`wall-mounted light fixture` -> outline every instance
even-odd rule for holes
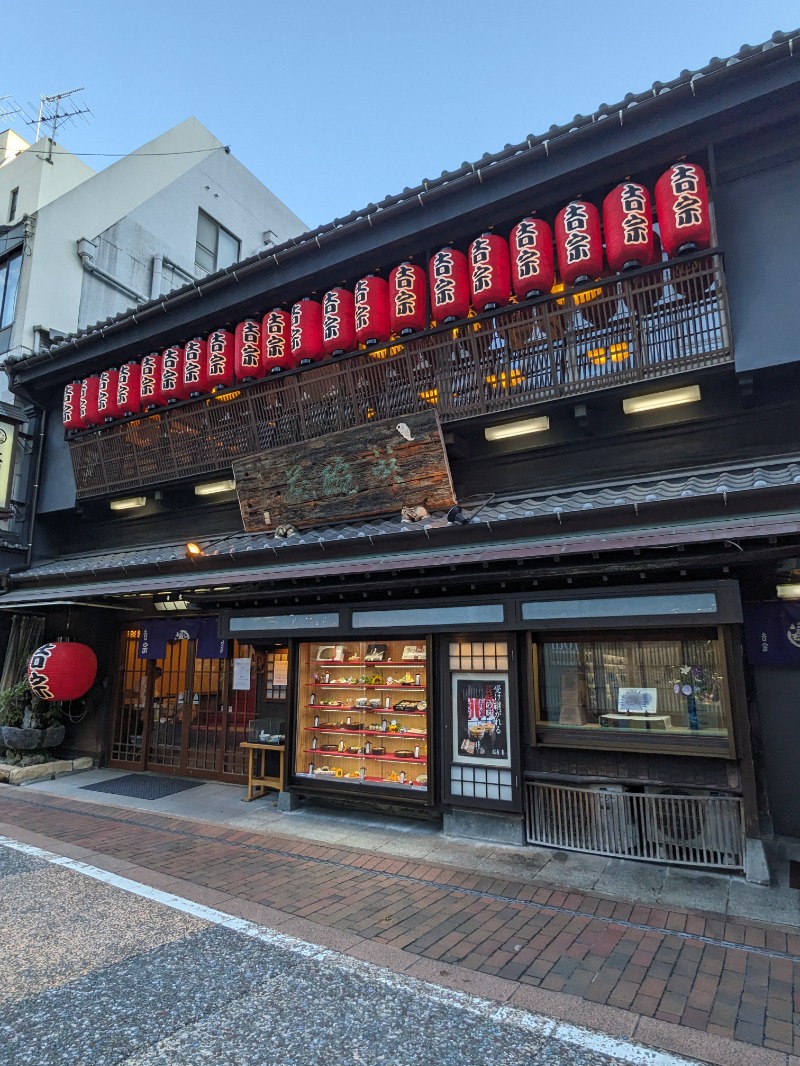
[[[534,418],[516,421],[495,426],[486,427],[484,431],[485,439],[489,442],[517,437],[540,432],[548,431],[550,427],[550,421],[548,415]]]
[[[230,479],[196,484],[194,487],[194,494],[198,496],[204,496],[213,495],[235,491],[236,487],[236,483],[234,479]]]
[[[187,558],[192,559],[201,557],[205,555],[204,549],[196,542],[186,542],[186,551],[185,553]]]
[[[470,521],[470,517],[464,515],[462,507],[455,505],[447,512],[447,522],[451,524],[468,524]]]
[[[631,397],[623,399],[623,410],[625,414],[634,414],[697,402],[701,400],[700,386],[694,385],[681,388],[668,390],[660,392]]]
[[[800,600],[800,583],[788,583],[776,585],[776,592],[779,599],[786,600]]]
[[[175,595],[171,594],[167,594],[154,600],[154,609],[160,612],[176,612],[188,610],[190,606],[189,602],[180,594]]]
[[[144,507],[147,503],[147,499],[144,495],[137,497],[120,498],[109,501],[109,506],[111,510],[118,511],[132,510]]]

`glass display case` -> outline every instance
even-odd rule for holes
[[[388,788],[411,793],[426,793],[428,788],[428,738],[427,651],[425,639],[395,639],[302,644],[300,650],[295,776],[327,782]]]

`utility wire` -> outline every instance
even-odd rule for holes
[[[177,156],[181,155],[209,153],[221,150],[227,154],[231,154],[231,148],[228,144],[213,148],[178,151],[156,152],[140,152],[136,151],[127,153],[78,152],[53,150],[52,155],[65,155],[85,157],[128,158],[134,156]]]

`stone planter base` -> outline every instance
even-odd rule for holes
[[[33,781],[50,779],[70,773],[91,769],[94,761],[89,757],[83,757],[73,760],[61,760],[25,767],[19,767],[0,762],[0,781],[13,785],[19,785]]]
[[[6,747],[18,750],[29,750],[44,747],[56,747],[63,741],[65,733],[65,725],[55,725],[43,729],[6,726],[0,727],[1,739]]]

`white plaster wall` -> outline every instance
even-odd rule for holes
[[[153,258],[157,255],[170,259],[194,276],[203,276],[194,268],[198,209],[202,209],[240,240],[243,260],[263,248],[265,231],[273,230],[276,244],[302,232],[308,227],[237,160],[223,151],[201,159],[187,172],[134,209],[130,214],[99,235],[85,234],[97,242],[96,264],[141,294],[150,297],[153,274]],[[98,276],[87,273],[83,281],[78,326],[84,328],[133,306],[134,301]],[[165,264],[160,295],[188,283],[186,278]]]
[[[46,159],[48,140],[42,139],[0,167],[0,224],[7,223],[11,190],[19,188],[15,221],[25,214],[32,214],[93,176],[96,172],[80,159],[69,154],[59,154],[66,151],[55,143],[51,164]]]

